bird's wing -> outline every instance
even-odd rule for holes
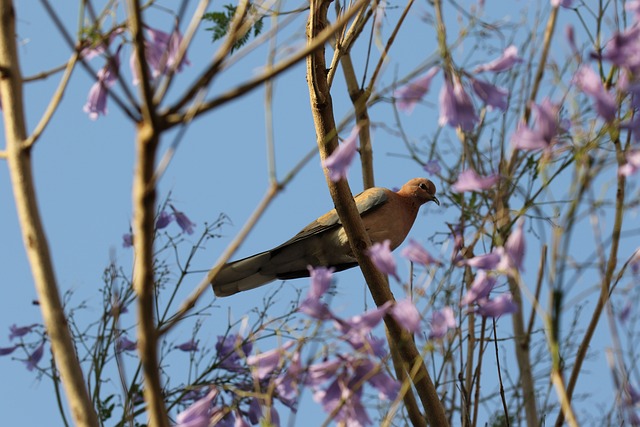
[[[317,234],[341,225],[337,212],[333,209],[309,224],[291,239],[284,243],[274,250]],[[377,187],[366,190],[354,197],[358,211],[361,216],[366,213],[371,211],[381,206],[387,202],[388,198],[386,189]]]

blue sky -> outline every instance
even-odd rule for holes
[[[57,113],[33,152],[38,198],[61,290],[72,290],[74,302],[87,301],[86,320],[99,315],[101,276],[112,255],[124,266],[131,266],[131,251],[121,247],[121,236],[128,231],[131,214],[131,181],[134,158],[134,127],[111,101],[108,115],[92,122],[82,110],[93,79],[79,66]],[[208,270],[263,196],[267,188],[265,110],[264,91],[260,89],[194,121],[159,186],[159,199],[171,192],[173,203],[201,227],[225,212],[232,222],[222,229],[223,237],[211,241],[195,260],[199,269]],[[318,158],[314,157],[275,200],[234,257],[242,257],[280,244],[332,206]],[[31,303],[36,297],[20,234],[5,162],[0,168],[0,267],[3,293],[0,302],[0,347],[8,345],[8,325],[40,322],[39,309]],[[299,64],[282,75],[276,82],[273,109],[277,176],[283,178],[316,144],[310,111],[304,64]],[[26,371],[21,363],[4,358],[0,362],[0,400],[6,409],[3,423],[10,425],[57,425],[57,410],[50,382]],[[71,54],[41,6],[17,2],[21,68],[26,76],[62,64]],[[377,186],[398,187],[411,178],[426,175],[419,165],[407,158],[403,143],[381,125],[393,121],[392,111],[386,104],[372,109],[374,158]],[[422,65],[436,49],[432,28],[422,22],[430,6],[422,1],[415,6],[396,41],[397,47],[383,73],[384,85]],[[435,231],[446,232],[445,222],[454,221],[445,208],[430,204],[422,208],[410,236],[446,260],[451,249],[442,239],[429,240]],[[270,290],[265,288],[217,302],[219,318],[212,318],[201,339],[211,347],[228,315],[237,320]],[[334,299],[335,309],[354,313],[363,310],[363,281],[358,270],[340,273],[338,294]],[[45,80],[25,86],[28,128],[33,130],[59,79],[57,74]],[[412,138],[433,134],[437,126],[437,88],[426,97],[427,106],[420,106],[403,123]],[[252,75],[265,63],[266,51],[260,48],[215,80],[211,92],[219,93]],[[201,31],[188,55],[193,64],[177,77],[170,98],[195,77],[215,51],[208,34]],[[337,122],[352,113],[340,71],[336,77],[334,102]],[[518,23],[523,1],[491,6],[493,16],[511,16],[507,22]],[[295,22],[278,41],[296,47],[304,41],[304,21]],[[608,391],[611,383],[604,364],[602,356],[586,367],[596,367],[590,375]],[[77,22],[77,7],[67,3],[54,6],[72,32]],[[168,31],[172,18],[159,9],[146,14],[148,24]],[[360,170],[355,164],[349,175],[353,193],[361,191]],[[531,242],[528,271],[534,272],[539,244]],[[460,58],[472,58],[473,47],[469,41],[454,52]],[[190,338],[188,331],[169,335],[169,340],[180,343]],[[357,48],[354,60],[359,74],[364,66],[364,57]],[[569,50],[558,42],[552,53],[561,59]],[[449,10],[451,40],[456,32],[456,14]],[[128,80],[128,46],[121,62]],[[402,7],[387,11],[393,23]],[[304,278],[286,286],[305,287]],[[103,65],[99,58],[91,62],[96,71]],[[195,286],[202,277],[195,275],[187,282]],[[561,32],[568,16],[566,12],[557,30]],[[608,345],[602,334],[595,345]],[[282,301],[293,294],[293,289],[283,292]],[[168,134],[163,140],[165,150],[172,138]],[[203,304],[211,302],[213,295],[205,294]],[[441,76],[437,77],[433,87],[439,88]],[[292,3],[285,7],[292,9],[300,5]],[[473,57],[476,62],[490,57]],[[408,267],[399,259],[401,269]],[[525,37],[524,28],[517,36]],[[439,190],[444,185],[436,179]],[[175,364],[188,362],[177,359]]]

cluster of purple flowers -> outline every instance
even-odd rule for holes
[[[27,358],[24,362],[26,364],[27,370],[31,371],[35,369],[42,358],[44,353],[45,340],[41,339],[39,344],[30,352],[28,353]],[[14,324],[10,328],[9,340],[12,341],[16,338],[21,338],[32,332],[39,324],[33,324],[20,327]],[[25,346],[22,344],[17,344],[7,347],[0,347],[0,356],[11,355],[17,348]]]
[[[156,219],[155,229],[160,230],[166,228],[174,219],[184,234],[193,234],[196,224],[191,221],[184,212],[177,210],[171,203],[170,206],[172,213],[162,210]],[[126,248],[133,246],[134,239],[132,233],[127,233],[122,236],[123,242],[122,246]]]
[[[180,72],[184,65],[190,64],[185,53],[181,55],[180,48],[183,38],[176,25],[171,33],[166,33],[160,30],[146,26],[147,37],[144,42],[144,54],[152,79],[172,72]],[[93,121],[101,115],[107,115],[107,100],[109,91],[118,79],[120,71],[120,54],[123,42],[116,47],[114,55],[107,58],[107,63],[97,74],[97,79],[90,89],[84,110]],[[102,55],[108,51],[109,45],[126,30],[119,28],[111,33],[107,40],[93,47],[84,48],[81,52],[82,58],[87,59]],[[130,58],[130,64],[134,86],[139,83],[138,69],[136,52],[132,51]]]

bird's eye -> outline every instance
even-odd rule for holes
[[[424,183],[420,183],[419,186],[419,188],[425,191],[429,190],[427,189],[427,185]]]

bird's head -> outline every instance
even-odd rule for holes
[[[414,178],[409,181],[400,189],[399,194],[412,197],[418,201],[420,205],[432,201],[439,205],[441,204],[436,196],[436,186],[432,181],[425,178]]]

